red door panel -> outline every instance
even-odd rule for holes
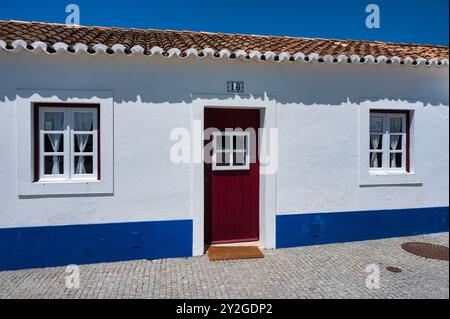
[[[211,164],[205,164],[205,240],[207,244],[213,243],[240,242],[259,240],[259,162],[257,156],[253,156],[255,163],[250,162],[250,169],[229,170],[219,171],[213,170]],[[206,108],[205,113],[205,129],[213,127],[223,132],[227,129],[240,128],[244,130],[251,127],[256,131],[256,137],[250,142],[257,147],[251,148],[258,153],[257,136],[260,120],[259,110],[245,110]]]

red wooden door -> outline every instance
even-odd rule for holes
[[[207,143],[215,139],[225,146],[225,138],[233,144],[231,153],[228,161],[238,165],[242,165],[242,149],[255,153],[247,159],[249,167],[237,167],[221,169],[220,165],[227,161],[222,153],[216,153],[216,164],[205,164],[205,243],[210,244],[253,241],[259,240],[259,174],[258,147],[258,130],[260,122],[259,110],[221,109],[210,108],[205,110],[205,128],[215,128],[222,132],[232,129],[240,128],[245,131],[251,127],[255,133],[248,136],[233,136],[232,132],[229,137],[220,136],[228,133],[218,133],[219,136],[213,136]],[[217,145],[216,150],[220,149]]]

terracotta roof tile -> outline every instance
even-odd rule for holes
[[[43,48],[49,53],[57,52],[59,48],[53,47],[57,43],[65,43],[69,52],[75,52],[74,45],[79,44],[86,44],[89,53],[96,53],[97,48],[93,47],[100,44],[107,47],[106,53],[113,54],[117,51],[112,46],[122,45],[125,49],[124,53],[129,54],[133,48],[142,48],[142,54],[151,55],[155,50],[164,55],[168,55],[170,49],[179,49],[181,57],[187,55],[187,50],[194,49],[199,53],[206,49],[211,49],[215,51],[216,56],[221,56],[220,51],[228,50],[227,57],[234,57],[239,49],[246,52],[245,58],[249,58],[251,52],[257,51],[266,58],[280,59],[283,54],[289,56],[291,60],[296,56],[301,56],[304,61],[315,59],[321,62],[328,56],[333,56],[333,63],[338,61],[339,56],[346,56],[345,61],[351,61],[353,55],[357,55],[356,62],[363,62],[367,56],[371,56],[374,63],[383,56],[388,60],[395,59],[400,63],[407,61],[415,65],[421,57],[423,63],[430,64],[430,60],[438,65],[444,64],[448,65],[449,48],[444,46],[392,43],[373,41],[375,42],[353,40],[318,39],[272,36],[261,36],[251,35],[182,31],[132,29],[100,27],[70,27],[60,24],[33,22],[9,21],[0,21],[0,49],[14,50],[17,44],[16,40],[23,40],[27,49],[35,49],[37,40],[48,46]],[[276,56],[271,56],[266,52],[273,52]]]

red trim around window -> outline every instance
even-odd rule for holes
[[[33,127],[34,149],[34,171],[33,182],[37,182],[39,179],[39,108],[36,104],[33,107]]]
[[[411,167],[410,150],[411,140],[410,136],[411,124],[411,112],[413,111],[405,110],[392,110],[376,109],[372,109],[371,108],[370,113],[375,113],[396,114],[405,114],[406,118],[406,172],[410,173]]]
[[[100,180],[101,176],[101,169],[100,134],[100,104],[82,104],[60,103],[34,103],[33,106],[33,126],[34,154],[34,176],[33,181],[36,182],[39,180],[39,141],[39,108],[44,107],[83,108],[95,108],[97,111],[97,144],[98,148],[97,153],[97,175],[97,179]]]

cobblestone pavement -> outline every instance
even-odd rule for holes
[[[150,261],[146,260],[88,265],[80,266],[80,287],[76,289],[66,289],[66,276],[65,267],[0,272],[0,298],[449,298],[449,263],[445,261],[430,260],[412,255],[401,249],[400,245],[407,241],[422,241],[449,245],[449,233],[429,235],[340,244],[336,244],[264,251],[265,259],[210,262],[206,256],[198,257],[156,260]],[[370,263],[380,266],[380,289],[371,289],[366,288],[366,268]],[[403,271],[399,274],[386,271],[388,266],[400,267]]]

